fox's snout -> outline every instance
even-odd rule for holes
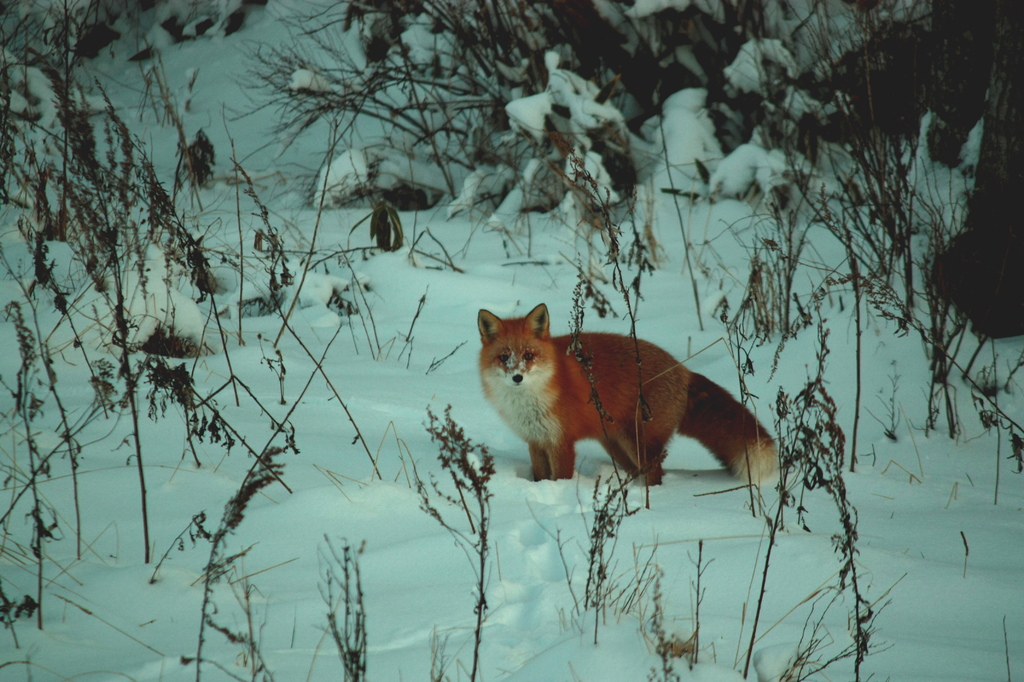
[[[512,380],[516,385],[521,384],[524,378],[522,374],[522,373],[517,372],[512,376]]]

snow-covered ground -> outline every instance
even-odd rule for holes
[[[477,368],[477,311],[516,316],[545,301],[558,334],[568,330],[581,243],[557,211],[498,229],[466,211],[452,217],[445,201],[432,210],[400,213],[406,244],[396,252],[354,252],[350,265],[330,257],[309,271],[285,333],[279,314],[242,318],[242,333],[187,364],[200,395],[210,395],[234,375],[251,393],[226,388],[213,397],[225,420],[257,450],[286,445],[273,424],[288,419],[296,448],[279,454],[283,478],[258,492],[221,554],[240,554],[212,591],[212,622],[252,637],[261,658],[212,627],[204,632],[202,679],[343,680],[337,647],[327,631],[326,574],[345,545],[357,548],[367,639],[367,680],[468,679],[472,657],[476,574],[473,554],[423,510],[413,476],[447,482],[426,427],[428,411],[450,415],[495,457],[480,680],[668,680],[656,650],[651,618],[659,612],[667,635],[686,641],[699,628],[697,665],[673,659],[680,680],[779,680],[798,654],[825,662],[852,644],[852,593],[841,586],[833,535],[842,529],[832,497],[822,489],[802,491],[805,528],[790,508],[770,554],[767,516],[774,515],[779,493],[763,489],[764,503],[752,514],[749,495],[694,441],[672,440],[663,485],[649,489],[633,482],[610,560],[611,597],[600,615],[584,605],[595,494],[615,472],[598,444],[583,443],[574,480],[532,482],[527,451],[483,399]],[[1012,469],[1006,435],[984,430],[966,383],[956,389],[963,432],[957,439],[925,430],[929,368],[919,336],[903,335],[865,306],[858,468],[844,478],[856,515],[859,587],[876,615],[863,680],[1007,680],[1024,678],[1024,488]],[[164,416],[141,421],[153,563],[144,564],[138,478],[129,420],[95,419],[79,437],[82,556],[77,557],[70,463],[57,459],[37,491],[57,514],[42,564],[42,622],[20,617],[0,635],[0,680],[193,680],[211,543],[186,531],[198,513],[212,533],[255,461],[242,448],[196,441],[195,463],[179,407]],[[238,329],[239,286],[247,298],[267,276],[251,247],[262,224],[243,195],[240,228],[230,170],[232,142],[299,273],[315,230],[318,254],[371,246],[365,208],[328,208],[318,218],[310,187],[330,155],[324,138],[307,132],[285,149],[270,135],[274,110],[247,115],[261,95],[244,86],[250,45],[284,40],[281,4],[250,12],[241,32],[162,47],[162,71],[189,134],[202,127],[216,149],[215,182],[201,192],[202,210],[179,198],[209,248],[244,249],[252,258],[247,279],[218,264],[223,290],[215,298],[225,329]],[[779,339],[737,349],[715,311],[724,299],[735,312],[743,296],[752,250],[763,234],[763,208],[734,198],[754,181],[771,188],[775,157],[751,147],[711,170],[717,201],[669,194],[664,168],[651,179],[658,269],[642,279],[636,331],[738,395],[737,355],[749,353],[751,406],[773,431],[778,390],[795,396],[817,370],[818,337],[813,326],[785,345],[772,372]],[[178,135],[148,108],[140,65],[125,61],[135,47],[117,43],[88,65],[170,184]],[[822,302],[821,317],[830,333],[825,378],[849,442],[854,417],[856,373],[852,291],[836,288]],[[11,392],[20,363],[12,320],[4,318],[0,401],[4,510],[23,491],[29,456]],[[0,547],[0,587],[10,601],[38,593],[27,495],[5,519]],[[698,159],[713,145],[699,95],[677,98],[664,129],[670,159]],[[92,400],[89,371],[77,349],[54,342],[53,366],[66,410],[81,416]],[[27,280],[33,270],[9,209],[0,214],[4,257]],[[824,227],[809,227],[814,263],[841,269],[846,252]],[[211,333],[209,298],[192,307],[177,300],[179,333]],[[617,317],[586,313],[585,329],[629,333],[622,296],[605,286]],[[344,293],[362,312],[346,317],[328,304],[332,293],[356,280],[366,285],[365,296]],[[1020,338],[994,344],[1002,377],[1021,355]],[[37,441],[56,445],[58,425],[51,405],[35,424]],[[998,395],[999,407],[1019,422],[1024,414],[1020,386]],[[473,539],[461,508],[434,499],[448,522]],[[853,660],[845,658],[814,679],[853,679]],[[23,297],[16,277],[0,280],[2,303]],[[796,284],[803,296],[820,282],[807,267]],[[699,181],[691,168],[673,178],[676,188]],[[357,177],[361,155],[338,153]],[[58,315],[42,305],[43,336]],[[62,265],[73,257],[55,246],[50,255]],[[103,354],[102,339],[94,335],[88,353]]]

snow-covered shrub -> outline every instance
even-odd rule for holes
[[[271,104],[281,110],[279,133],[287,145],[305,131],[325,121],[340,133],[341,143],[321,169],[313,201],[326,197],[329,205],[372,204],[383,197],[400,208],[417,208],[447,200],[452,213],[472,211],[479,219],[504,224],[526,210],[570,209],[567,153],[551,141],[557,132],[584,162],[590,175],[606,188],[604,200],[625,199],[649,168],[635,157],[633,139],[642,122],[653,116],[667,96],[687,86],[706,87],[726,61],[735,41],[725,24],[736,17],[734,8],[716,3],[610,3],[593,4],[460,2],[446,0],[418,3],[390,0],[370,7],[356,3],[311,8],[309,19],[296,26],[296,43],[284,48],[263,47],[255,53],[254,79],[271,90]],[[669,18],[692,22],[693,33],[669,30]]]
[[[119,355],[145,349],[171,355],[193,355],[221,349],[220,338],[205,335],[206,322],[195,301],[214,291],[217,285],[198,241],[182,222],[155,171],[111,106],[106,109],[101,131],[94,130],[91,106],[53,72],[48,74],[55,99],[55,132],[66,140],[66,155],[57,160],[44,156],[31,156],[31,162],[22,166],[24,189],[20,196],[29,205],[18,223],[38,285],[52,296],[60,315],[50,335],[55,343],[98,348]],[[48,177],[62,176],[60,187],[49,185]],[[66,172],[56,172],[58,162]]]
[[[323,198],[327,206],[354,204],[373,206],[382,198],[403,210],[435,205],[444,194],[454,199],[466,178],[477,168],[497,167],[500,163],[493,148],[510,85],[481,38],[494,30],[493,21],[517,24],[530,7],[498,5],[491,23],[455,3],[439,2],[417,7],[400,2],[385,2],[369,8],[354,4],[331,4],[295,29],[303,35],[287,48],[261,48],[255,55],[255,79],[273,90],[272,102],[283,111],[278,132],[289,145],[295,136],[326,120],[340,133],[336,152],[325,160],[312,191],[315,203]],[[306,32],[308,26],[326,24],[330,28]]]
[[[635,171],[630,152],[630,135],[621,112],[608,101],[610,87],[602,88],[561,67],[558,53],[548,52],[545,56],[545,68],[548,75],[547,86],[542,92],[512,100],[505,108],[512,129],[530,142],[535,156],[527,161],[515,187],[487,222],[493,227],[510,229],[523,211],[557,208],[561,218],[570,226],[588,225],[599,234],[607,229],[608,207],[618,203],[623,193],[631,191],[635,181]]]
[[[720,143],[716,136],[716,130],[707,108],[707,90],[702,88],[687,88],[669,96],[662,105],[658,145],[664,154],[665,178],[657,177],[658,184],[680,192],[691,192],[697,195],[705,195],[708,169],[713,168],[723,155]]]
[[[32,59],[42,58],[72,66],[75,60],[94,58],[124,34],[135,33],[144,49],[130,56],[140,59],[151,57],[153,50],[171,43],[194,39],[202,36],[229,35],[241,27],[248,12],[265,4],[265,0],[155,0],[141,3],[124,2],[120,0],[17,0],[7,4],[0,22],[4,45],[21,58]],[[35,56],[22,54],[25,46],[30,46]]]
[[[404,154],[383,144],[350,148],[340,153],[321,168],[314,189],[314,205],[334,208],[349,205],[375,204],[380,200],[388,201],[401,210],[409,210],[435,204],[446,191],[437,174],[433,172],[430,164]]]
[[[785,154],[777,149],[767,150],[760,146],[752,143],[746,143],[736,148],[720,161],[717,167],[710,177],[709,183],[712,196],[719,197],[745,198],[753,189],[767,195],[784,182],[784,174],[787,168]]]
[[[138,471],[144,557],[148,563],[152,553],[140,419],[160,417],[171,402],[191,417],[197,416],[191,377],[182,362],[172,366],[162,356],[191,357],[221,349],[221,336],[207,332],[207,319],[198,306],[217,286],[198,239],[185,226],[146,155],[110,103],[97,124],[92,109],[71,80],[47,67],[44,71],[54,96],[55,120],[44,139],[17,138],[26,153],[21,161],[18,228],[20,238],[9,251],[1,252],[6,280],[21,283],[20,319],[32,321],[34,352],[22,354],[24,371],[32,370],[31,357],[41,358],[49,391],[38,405],[51,404],[60,414],[61,444],[30,466],[32,483],[49,472],[53,454],[68,454],[74,479],[79,449],[76,433],[92,421],[104,417],[130,420],[133,435],[125,440]],[[57,374],[50,362],[57,356],[86,366],[95,397],[88,412],[70,419],[56,390]],[[36,547],[40,576],[45,555],[41,535]],[[209,421],[197,419],[191,425],[204,435]],[[30,418],[21,420],[28,432],[33,429]],[[78,509],[77,481],[72,492]],[[81,525],[77,529],[81,557]],[[48,145],[50,135],[61,143]],[[35,451],[31,437],[25,443]]]

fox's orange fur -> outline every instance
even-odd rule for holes
[[[650,485],[661,483],[666,442],[677,432],[697,439],[742,480],[759,484],[775,479],[777,467],[776,449],[772,439],[751,413],[720,386],[681,365],[668,352],[648,342],[608,333],[582,333],[578,335],[585,367],[570,348],[571,336],[550,337],[548,309],[542,303],[523,318],[502,319],[483,309],[478,315],[478,325],[483,345],[479,359],[484,393],[514,432],[528,443],[535,480],[571,478],[576,463],[575,442],[584,439],[598,439],[618,466],[633,474],[644,473]],[[649,419],[644,422],[640,399],[642,382],[642,396],[649,410]],[[637,347],[640,359],[640,375],[637,369]]]

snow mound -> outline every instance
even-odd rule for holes
[[[780,39],[753,39],[743,45],[732,63],[724,68],[723,73],[734,90],[740,92],[760,93],[764,91],[766,85],[781,82],[783,78],[792,79],[797,75],[796,61]]]
[[[749,143],[739,146],[721,161],[715,171],[711,174],[709,183],[712,196],[726,198],[745,198],[755,186],[764,194],[776,187],[785,184],[784,174],[787,168],[786,155],[780,150],[767,150],[755,144]]]
[[[661,130],[666,156],[666,162],[672,173],[675,186],[687,192],[696,186],[703,187],[698,164],[708,167],[722,157],[722,151],[716,136],[714,125],[707,112],[706,105],[707,90],[699,88],[689,88],[678,92],[667,98],[663,104]],[[679,174],[683,175],[681,180],[675,180]]]

